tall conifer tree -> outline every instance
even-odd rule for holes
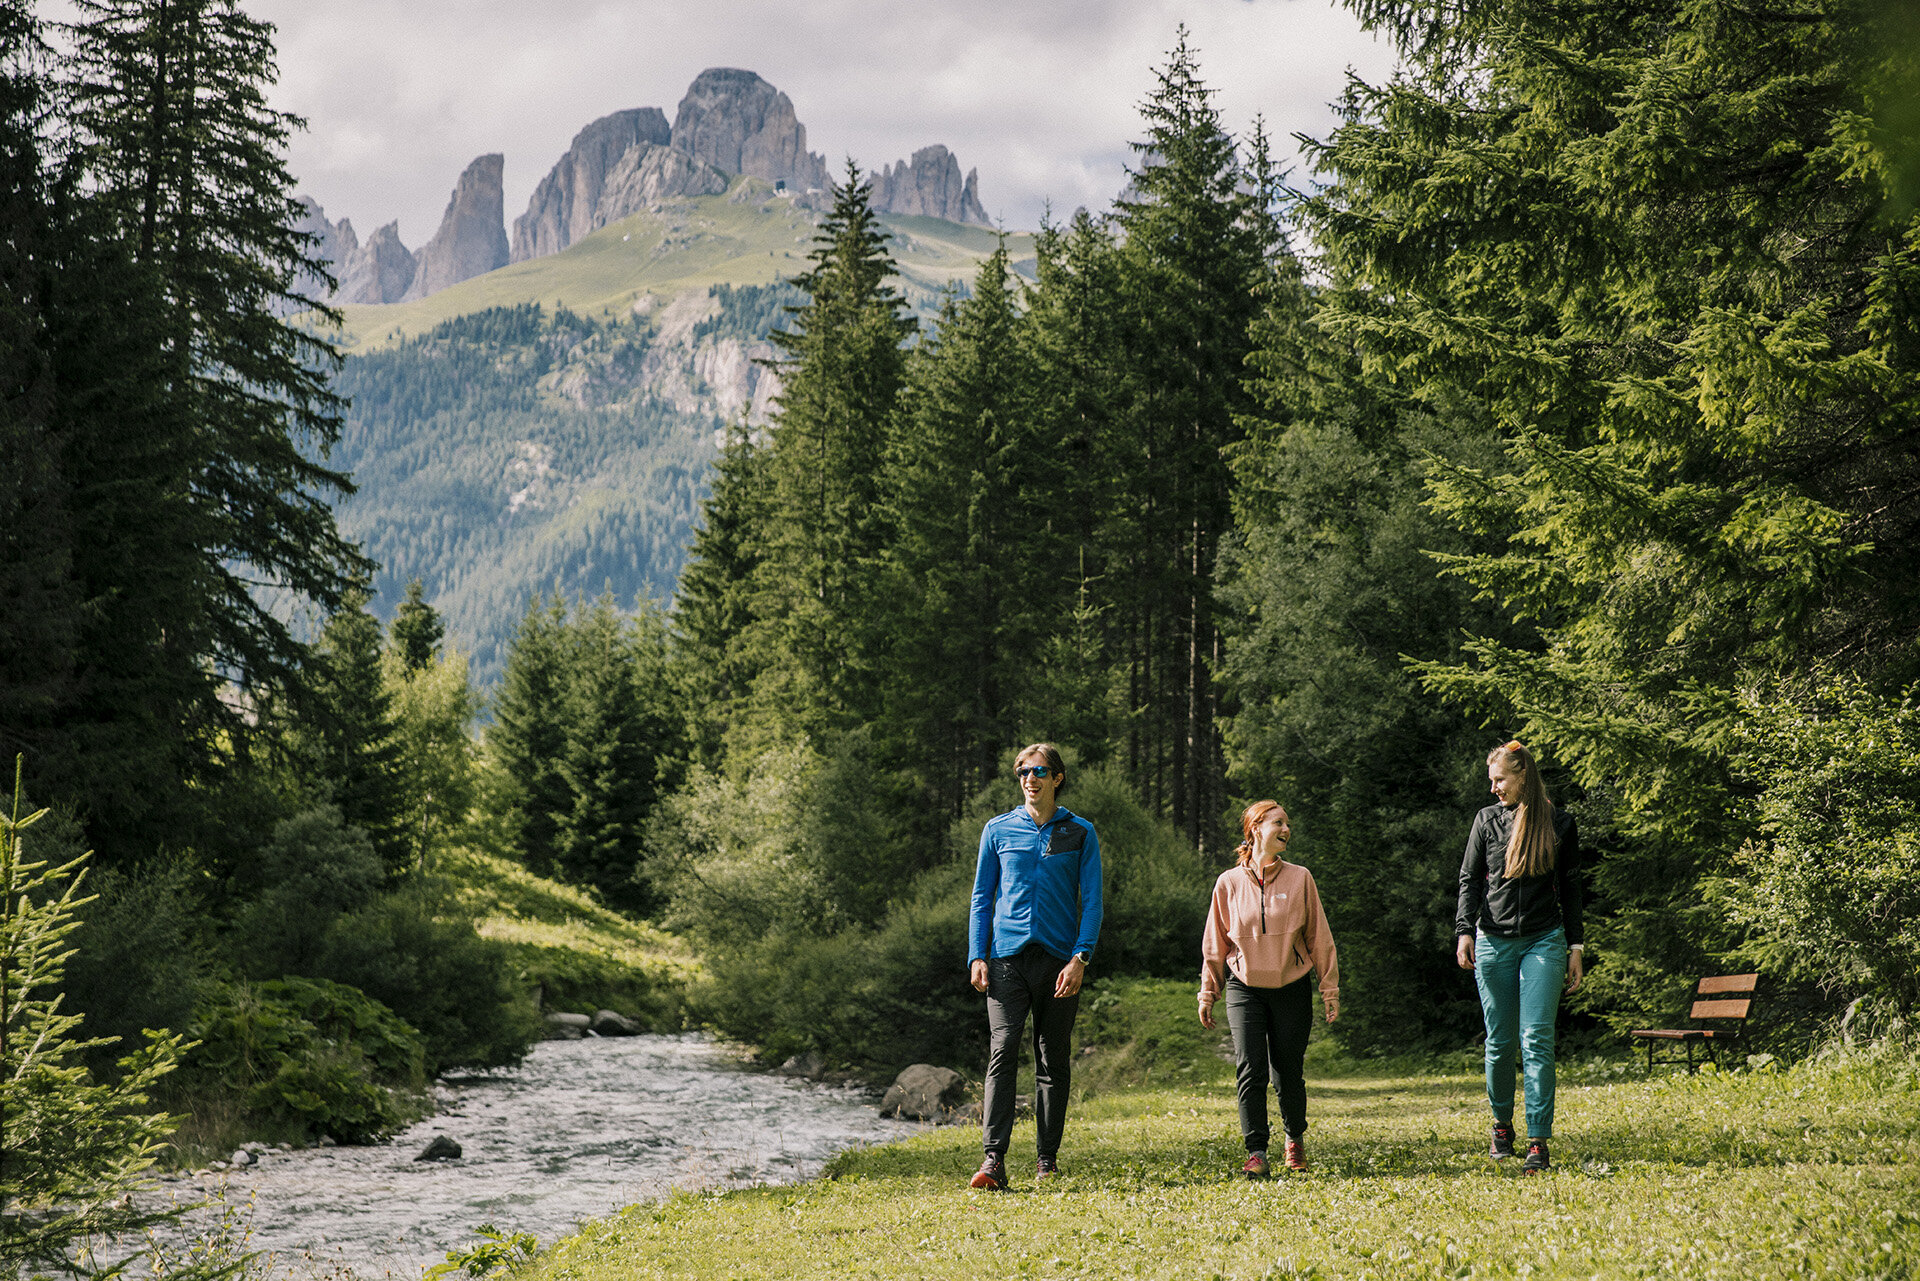
[[[878,558],[888,539],[877,489],[907,356],[902,346],[917,328],[897,290],[886,282],[897,273],[858,167],[850,161],[844,183],[835,188],[835,203],[816,236],[811,268],[794,282],[810,299],[794,311],[791,328],[771,335],[784,354],[779,367],[784,382],[765,460],[767,548],[756,575],[752,623],[746,639],[755,657],[756,736],[763,742],[798,732],[816,735],[860,723],[877,711],[869,622]]]

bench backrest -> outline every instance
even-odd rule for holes
[[[1696,993],[1703,998],[1719,998],[1696,1000],[1691,1009],[1691,1017],[1695,1019],[1745,1019],[1748,1015],[1752,994],[1757,984],[1758,974],[1713,976],[1701,978]]]

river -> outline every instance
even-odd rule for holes
[[[711,1190],[810,1178],[843,1148],[893,1140],[923,1127],[882,1119],[866,1093],[747,1071],[703,1036],[653,1034],[634,1037],[541,1042],[518,1069],[438,1084],[438,1113],[382,1145],[269,1152],[253,1167],[168,1181],[162,1190],[184,1196],[225,1183],[227,1203],[251,1214],[252,1248],[273,1252],[275,1273],[417,1279],[422,1267],[442,1261],[448,1249],[474,1242],[473,1228],[483,1223],[536,1234],[543,1246],[572,1231],[577,1222],[682,1189]],[[459,1160],[426,1163],[414,1159],[437,1134],[457,1140],[464,1153]]]

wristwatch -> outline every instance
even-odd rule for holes
[[[1084,966],[1090,964],[1090,954],[1086,952],[1083,951],[1079,952],[1075,952],[1072,959],[1079,961]]]
[[[1569,952],[1583,952],[1584,948],[1584,943],[1575,943],[1569,945]]]

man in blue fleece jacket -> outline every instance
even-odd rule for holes
[[[1010,1142],[1020,1035],[1031,1012],[1036,1063],[1037,1178],[1055,1175],[1071,1076],[1071,1035],[1082,980],[1097,940],[1103,912],[1101,856],[1094,825],[1055,803],[1067,780],[1057,748],[1042,742],[1025,748],[1015,760],[1025,804],[990,820],[982,832],[970,917],[969,962],[971,985],[987,994],[991,1040],[983,1114],[984,1161],[969,1186],[997,1191],[1006,1188],[1005,1156]]]

